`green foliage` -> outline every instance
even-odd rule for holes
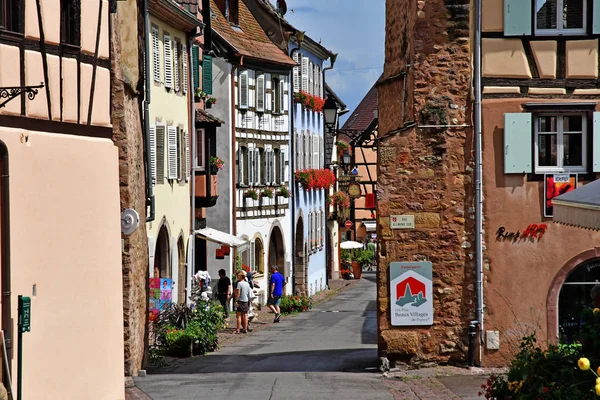
[[[262,197],[271,198],[273,198],[273,190],[269,188],[265,189],[264,189],[262,193]]]
[[[246,191],[245,196],[254,200],[258,200],[258,194],[256,190],[252,189]]]
[[[373,261],[374,254],[373,251],[369,250],[356,250],[354,257],[354,261],[356,261],[363,267],[370,265]]]
[[[352,255],[351,251],[346,249],[342,249],[341,252],[341,257],[342,261],[347,262],[351,262],[353,258]]]
[[[582,344],[560,345],[550,345],[545,351],[537,344],[535,335],[530,335],[523,338],[520,346],[520,350],[512,360],[507,376],[492,375],[486,384],[482,386],[486,399],[503,399],[507,396],[512,396],[513,399],[533,400],[544,399],[591,399],[597,397],[593,391],[595,380],[594,375],[582,373],[577,367],[577,361],[585,353]]]
[[[218,349],[218,343],[217,332],[224,327],[225,322],[223,309],[218,302],[211,302],[207,304],[201,302],[198,306],[174,305],[162,311],[154,327],[160,351],[166,355],[182,357],[193,355],[200,355]]]
[[[288,314],[298,312],[309,311],[312,307],[312,298],[305,296],[294,296],[281,296],[280,309],[283,314]]]
[[[287,187],[283,186],[283,188],[282,186],[279,193],[282,197],[286,198],[288,198],[290,197],[290,193]]]

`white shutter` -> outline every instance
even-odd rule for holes
[[[182,79],[183,83],[182,84],[182,91],[185,95],[187,93],[188,85],[188,57],[186,44],[182,45],[182,61],[183,65],[182,70],[182,75],[183,73]]]
[[[319,168],[323,167],[324,166],[323,153],[323,137],[319,136],[318,137],[318,162]]]
[[[265,108],[265,75],[263,74],[259,74],[256,80],[256,111],[259,112],[264,112]]]
[[[159,37],[159,33],[158,28],[152,26],[152,45],[153,51],[152,55],[153,63],[153,72],[154,82],[160,82],[161,77],[160,70],[160,60]]]
[[[186,130],[184,133],[185,147],[185,154],[186,158],[185,162],[186,168],[186,181],[189,181],[190,177],[191,167],[190,146],[189,134]]]
[[[316,88],[315,93],[316,96],[323,97],[322,93],[321,80],[320,78],[321,74],[320,67],[317,65],[315,68],[315,84]]]
[[[151,171],[150,171],[152,179],[152,185],[156,184],[156,126],[151,126],[149,131],[150,135],[149,139],[150,149],[150,167]]]
[[[283,148],[280,152],[280,183],[283,184],[286,182],[286,178],[285,167],[286,167],[285,162],[287,157],[287,153],[283,151]]]
[[[254,149],[252,148],[248,148],[248,160],[247,158],[248,166],[248,185],[254,185]]]
[[[248,107],[249,94],[248,79],[248,71],[242,71],[239,75],[239,109],[247,109]]]
[[[306,92],[308,91],[309,83],[308,73],[309,65],[309,61],[308,57],[302,57],[301,68],[301,90]]]
[[[319,72],[319,82],[320,92],[319,96],[323,97],[324,99],[325,95],[325,89],[323,81],[323,73],[320,69]]]
[[[321,211],[319,211],[319,213],[315,215],[316,219],[317,231],[317,235],[316,242],[319,247],[320,247],[321,243],[320,236],[321,238],[321,230],[320,219]]]
[[[286,102],[285,101],[285,76],[281,75],[283,76],[280,76],[279,84],[280,88],[280,110],[282,113],[288,110],[288,107]]]
[[[265,160],[265,184],[268,185],[269,185],[271,181],[270,162],[270,152],[271,151],[267,150],[264,152]]]
[[[168,151],[168,179],[177,179],[177,156],[178,152],[177,145],[177,127],[173,126],[168,126],[167,129]]]
[[[293,68],[293,91],[295,92],[299,92],[300,90],[300,55],[298,52],[295,52],[293,56],[293,60],[298,65]]]
[[[169,35],[164,35],[164,59],[165,81],[165,88],[173,88],[173,71],[172,48],[172,43]]]
[[[310,136],[308,132],[304,135],[304,144],[303,148],[304,152],[304,164],[306,169],[310,169],[310,155],[312,150],[310,148]]]
[[[308,71],[308,91],[312,96],[314,93],[314,64],[311,62],[309,62]]]
[[[270,171],[269,175],[269,179],[272,185],[276,182],[275,176],[276,174],[275,167],[275,159],[274,155],[275,155],[273,150],[270,150],[269,155],[270,153],[269,162],[269,171]]]
[[[180,90],[180,77],[179,70],[178,49],[178,44],[175,40],[175,42],[172,42],[173,52],[174,68],[174,72],[175,90],[176,92]]]
[[[261,175],[261,161],[260,152],[258,148],[254,148],[254,154],[254,182],[256,185],[260,185]]]
[[[251,240],[249,248],[250,254],[249,259],[250,257],[250,264],[249,266],[252,272],[253,271],[257,268],[256,267],[255,263],[256,255],[255,257],[256,251],[255,245],[256,246],[255,240]]]

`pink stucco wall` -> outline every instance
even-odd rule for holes
[[[32,296],[31,333],[24,333],[23,356],[23,399],[124,399],[122,295],[118,153],[111,140],[42,133],[0,127],[0,139],[7,145],[9,153],[10,191],[12,318],[17,321],[17,295]],[[36,284],[36,297],[31,291]],[[16,372],[16,358],[12,367]],[[13,374],[13,387],[17,379]]]

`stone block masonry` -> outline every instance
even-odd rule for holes
[[[471,52],[469,34],[469,0],[388,0],[386,8],[386,56],[384,74],[378,85],[380,134],[382,138],[379,148],[378,236],[381,242],[378,282],[379,354],[389,360],[414,363],[431,362],[445,363],[465,359],[468,348],[467,326],[475,316],[474,268],[470,246],[473,228],[472,201],[473,196],[471,106]],[[390,325],[389,304],[389,264],[395,261],[426,261],[433,262],[434,326],[394,327]],[[415,228],[408,230],[391,230],[389,224],[390,215],[415,215]]]

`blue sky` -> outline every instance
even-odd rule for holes
[[[347,105],[352,112],[380,75],[383,69],[384,55],[385,25],[385,0],[287,0],[288,12],[284,17],[297,29],[306,31],[307,35],[317,42],[321,39],[322,45],[335,53],[339,53],[334,69],[326,72],[326,81]],[[349,112],[345,117],[349,117]]]

